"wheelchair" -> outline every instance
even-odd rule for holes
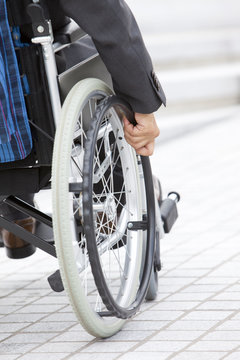
[[[29,232],[2,216],[0,218],[0,226],[4,228],[52,256],[58,257],[59,269],[48,278],[52,290],[59,292],[65,290],[78,320],[89,333],[97,337],[109,337],[121,329],[125,321],[135,315],[144,300],[152,300],[156,298],[158,289],[158,272],[161,268],[160,255],[160,240],[171,228],[177,217],[177,208],[178,194],[173,193],[164,201],[155,199],[150,161],[147,157],[138,156],[124,138],[122,122],[123,116],[134,122],[133,115],[128,104],[113,93],[110,75],[93,46],[89,37],[72,21],[53,33],[45,2],[25,0],[24,9],[18,0],[7,0],[8,15],[14,42],[33,141],[33,149],[26,159],[0,164],[1,202],[36,219],[40,223],[53,230],[54,243]],[[52,188],[52,215],[46,214],[20,199],[17,195],[26,192],[34,193]],[[83,48],[87,49],[87,56],[81,58],[78,51]]]

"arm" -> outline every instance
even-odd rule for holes
[[[125,137],[136,150],[142,147],[152,148],[152,144],[157,133],[156,124],[152,127],[153,131],[148,131],[149,123],[149,119],[153,119],[153,115],[143,117],[137,114],[150,114],[157,110],[160,106],[166,102],[165,96],[160,84],[153,70],[152,62],[144,44],[140,31],[132,13],[124,0],[59,0],[65,13],[72,18],[91,36],[100,55],[112,77],[114,90],[116,94],[128,101],[136,115],[136,120],[141,119],[141,124],[134,130],[130,131],[131,127],[125,123]],[[135,142],[134,138],[146,137],[147,142],[142,146],[142,142]]]
[[[141,113],[150,113],[157,110],[163,102],[165,104],[165,96],[153,70],[151,59],[146,49],[140,32],[136,22],[129,8],[123,0],[59,0],[65,13],[76,21],[92,38],[97,49],[112,77],[115,92],[129,102],[132,107],[133,111]]]

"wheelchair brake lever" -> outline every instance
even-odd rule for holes
[[[52,34],[50,34],[49,22],[45,16],[44,11],[44,10],[41,5],[32,3],[27,6],[27,12],[30,17],[32,22],[32,26],[34,37],[44,36],[48,36]]]

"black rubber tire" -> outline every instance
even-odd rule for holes
[[[159,284],[158,277],[158,273],[161,269],[160,250],[160,236],[159,232],[156,232],[155,239],[156,243],[155,246],[154,263],[152,269],[149,285],[146,295],[145,299],[148,301],[152,301],[156,299],[157,298],[158,290],[158,282]],[[159,194],[158,205],[160,208],[163,199],[161,183],[158,179]]]
[[[145,299],[148,301],[152,301],[156,299],[158,291],[158,273],[153,266],[152,270],[149,285],[147,293]]]
[[[106,114],[110,108],[115,108],[117,113],[125,116],[132,121],[133,117],[126,103],[116,96],[110,96],[104,100],[98,107],[96,111],[90,127],[87,134],[87,138],[85,146],[85,153],[83,167],[83,206],[84,230],[87,240],[87,246],[94,279],[100,295],[108,311],[114,316],[124,319],[130,318],[136,313],[144,299],[148,288],[152,269],[155,245],[155,208],[153,184],[150,162],[148,157],[141,157],[145,186],[147,210],[146,222],[147,224],[147,240],[145,256],[143,257],[144,261],[143,270],[136,295],[129,305],[124,307],[119,304],[112,295],[110,291],[103,272],[99,256],[98,247],[96,240],[95,231],[93,211],[93,174],[94,154],[99,130],[103,121],[106,121]]]

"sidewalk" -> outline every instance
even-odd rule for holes
[[[224,121],[212,123],[170,140],[160,142],[152,159],[153,172],[161,178],[165,195],[173,189],[181,193],[181,201],[179,205],[179,219],[171,234],[166,236],[161,243],[163,268],[159,275],[159,294],[156,301],[144,303],[139,314],[126,324],[122,331],[108,340],[98,340],[87,334],[78,324],[65,296],[51,292],[46,279],[49,274],[57,269],[57,262],[39,250],[29,259],[14,261],[6,258],[3,249],[0,250],[0,360],[44,360],[59,360],[63,359],[76,360],[140,360],[144,359],[155,360],[197,360],[240,359],[240,236],[240,134],[239,112]],[[162,127],[163,139],[168,125],[166,122]]]

